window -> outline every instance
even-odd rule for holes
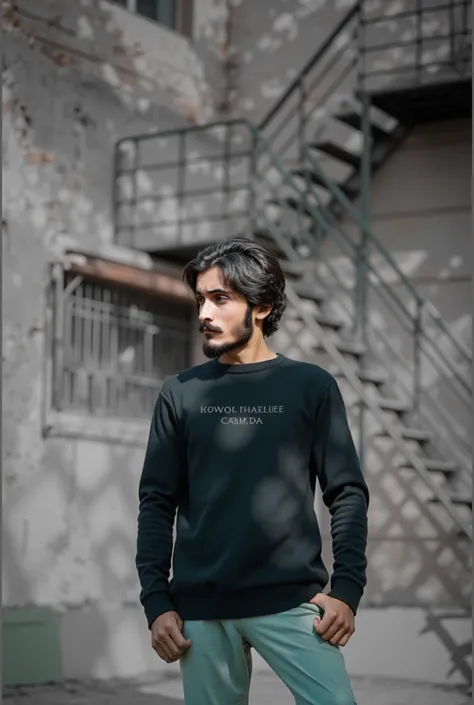
[[[56,281],[54,312],[53,379],[53,408],[63,411],[67,410],[95,417],[107,417],[149,420],[160,387],[165,377],[191,365],[192,344],[191,337],[195,324],[195,310],[189,303],[164,299],[123,287],[100,283],[61,269],[62,274]]]
[[[189,37],[192,37],[193,4],[193,0],[113,0],[130,11],[148,18],[169,28],[177,31]]]

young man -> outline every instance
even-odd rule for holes
[[[340,649],[354,633],[354,617],[366,583],[366,556],[368,492],[348,425],[344,404],[334,377],[316,365],[296,361],[271,351],[264,340],[276,331],[286,306],[284,274],[275,255],[245,238],[233,238],[205,248],[184,270],[184,279],[195,293],[204,353],[212,360],[168,378],[161,389],[154,412],[139,490],[140,501],[136,563],[142,590],[140,596],[150,629],[153,648],[165,662],[180,661],[186,705],[245,705],[248,701],[251,667],[250,647],[255,649],[290,689],[298,705],[354,705],[355,701]],[[330,578],[321,558],[321,537],[314,509],[314,493],[317,479],[330,512],[334,562],[329,595],[322,592]],[[169,582],[176,510],[178,510],[172,578]]]

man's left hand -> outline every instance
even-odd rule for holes
[[[332,645],[345,646],[355,630],[354,621],[354,614],[351,608],[347,604],[342,601],[322,593],[318,593],[309,601],[323,608],[324,614],[321,619],[315,618],[314,622],[316,633]]]

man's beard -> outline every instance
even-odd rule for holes
[[[252,320],[252,307],[248,305],[243,323],[236,328],[232,334],[233,340],[221,344],[217,344],[211,340],[205,340],[203,344],[203,353],[209,358],[217,358],[229,352],[238,348],[243,348],[249,341],[253,333],[254,328]],[[204,323],[203,330],[205,331],[206,327]]]

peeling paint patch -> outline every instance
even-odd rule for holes
[[[264,34],[258,41],[256,46],[260,51],[264,51],[273,52],[278,50],[282,46],[282,42],[268,34]]]
[[[275,32],[280,33],[287,33],[287,41],[292,41],[297,38],[298,34],[298,25],[294,16],[290,13],[283,13],[276,18],[273,24],[273,28]]]
[[[116,69],[112,65],[105,63],[102,67],[102,75],[105,81],[110,85],[116,88],[120,86],[121,81]]]
[[[296,0],[300,6],[296,11],[296,16],[302,19],[304,19],[308,17],[322,9],[326,3],[326,0]]]
[[[52,163],[54,158],[52,154],[44,152],[40,152],[34,153],[31,152],[26,155],[25,160],[30,164],[35,165],[48,164]]]
[[[90,21],[86,16],[83,15],[78,18],[77,28],[77,32],[79,37],[85,39],[89,39],[89,40],[94,38],[94,30],[92,25]]]
[[[263,98],[268,99],[276,99],[282,94],[284,90],[284,86],[279,78],[273,78],[263,83],[260,88],[260,92]]]

